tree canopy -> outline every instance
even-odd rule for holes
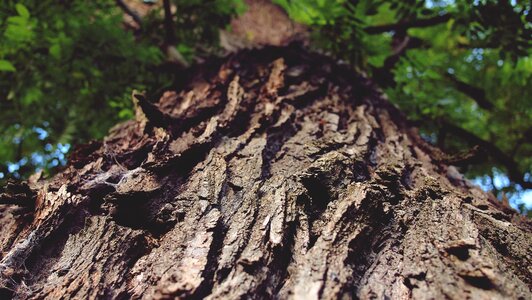
[[[295,21],[308,26],[310,34],[310,47],[329,54],[373,78],[416,127],[420,127],[423,137],[441,148],[446,153],[440,158],[460,167],[462,172],[502,198],[517,201],[526,190],[532,189],[532,71],[531,46],[532,26],[529,1],[396,0],[377,1],[273,0]],[[66,163],[66,156],[72,145],[103,137],[111,126],[133,116],[131,93],[132,89],[145,90],[150,96],[178,86],[184,66],[223,54],[218,41],[219,29],[228,29],[231,18],[247,11],[243,0],[121,1],[102,0],[94,1],[8,1],[0,6],[0,179],[25,178],[39,168],[49,174]],[[137,7],[151,6],[148,12],[140,14]]]

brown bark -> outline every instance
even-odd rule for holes
[[[439,152],[425,143],[367,78],[354,73],[324,57],[293,47],[247,51],[191,71],[189,86],[178,92],[166,92],[154,106],[136,94],[137,119],[116,126],[105,140],[80,147],[72,154],[70,167],[50,180],[31,179],[29,185],[36,193],[34,206],[0,205],[1,295],[19,298],[206,298],[210,299],[263,298],[331,299],[338,298],[387,299],[410,298],[498,299],[496,298],[531,298],[531,223],[463,179],[455,169],[432,157]]]

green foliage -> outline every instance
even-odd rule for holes
[[[219,37],[219,30],[228,26],[230,20],[232,16],[240,14],[246,10],[246,6],[243,0],[176,0],[171,2],[175,7],[176,11],[173,17],[174,27],[174,35],[171,42],[179,52],[188,62],[192,62],[208,56],[220,54]],[[164,13],[162,8],[152,10],[145,20],[142,36],[153,45],[163,45],[168,42],[165,36],[168,32],[164,30]]]
[[[181,50],[189,53],[191,48],[201,53],[210,54],[219,47],[218,42],[219,30],[229,24],[231,16],[241,13],[245,10],[244,0],[187,0],[185,1],[175,1],[177,9],[176,22],[177,34],[177,40],[180,41]]]
[[[135,39],[132,33],[121,29],[122,12],[110,1],[75,1],[71,2],[43,1],[26,1],[19,3],[9,1],[2,4],[0,31],[0,70],[3,74],[0,78],[0,130],[4,133],[0,142],[0,156],[3,163],[1,171],[5,171],[7,162],[16,162],[49,145],[76,143],[103,136],[109,127],[121,119],[128,118],[132,115],[128,92],[133,88],[142,89],[158,87],[166,81],[149,70],[162,61],[163,56],[157,47]],[[48,133],[41,140],[35,133],[35,128],[41,128]],[[46,167],[48,162],[43,162],[39,167]]]
[[[0,4],[0,105],[0,181],[5,176],[26,177],[37,168],[47,172],[64,162],[65,145],[75,144],[103,137],[111,126],[122,120],[133,117],[130,94],[133,89],[145,90],[151,95],[171,85],[175,79],[175,70],[166,66],[164,15],[162,9],[154,9],[143,21],[142,28],[136,31],[126,30],[123,23],[124,13],[113,0],[83,1],[23,0],[19,1],[7,0]],[[219,28],[226,26],[231,16],[246,9],[242,0],[201,1],[197,0],[175,1],[177,12],[174,16],[175,35],[173,44],[184,57],[191,60],[201,55],[209,55],[218,49],[217,37]]]
[[[316,29],[313,33],[314,46],[321,49],[325,49],[340,57],[348,60],[356,65],[360,65],[364,64],[363,59],[370,55],[364,55],[369,52],[371,45],[364,43],[363,37],[362,26],[363,22],[357,12],[357,6],[348,1],[338,0],[333,1],[313,0],[289,1],[291,0],[275,0],[273,2],[278,4],[286,10],[290,17],[296,21],[304,24]]]

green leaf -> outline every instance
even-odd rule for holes
[[[4,35],[7,39],[16,42],[25,42],[31,40],[33,36],[32,26],[31,22],[27,19],[21,16],[13,16],[7,18],[7,26],[5,30]]]
[[[41,90],[37,87],[31,87],[27,89],[25,94],[21,97],[21,101],[23,105],[28,106],[39,101],[42,97],[43,94]]]
[[[22,17],[26,19],[28,19],[30,16],[30,14],[27,8],[23,5],[19,3],[18,2],[15,6],[15,8],[18,14]]]
[[[426,76],[431,79],[439,79],[441,78],[440,74],[433,70],[429,69],[426,72]]]
[[[56,44],[53,44],[49,49],[49,51],[50,55],[56,59],[60,59],[61,53],[61,49],[60,45]]]
[[[15,68],[9,61],[5,60],[0,60],[0,71],[11,72],[17,71],[16,70]]]
[[[10,25],[26,26],[28,22],[28,20],[27,19],[20,16],[12,16],[7,18],[7,23]]]

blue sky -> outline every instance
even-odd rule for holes
[[[492,190],[494,186],[498,190],[499,190],[510,185],[510,182],[507,176],[496,168],[492,168],[493,178],[493,182],[488,175],[483,176],[470,180],[475,184],[481,187],[483,190],[488,191]],[[517,193],[509,196],[510,203],[515,209],[519,204],[524,203],[527,209],[532,209],[532,190],[524,190],[518,186],[517,189]],[[531,176],[528,173],[527,176]]]

